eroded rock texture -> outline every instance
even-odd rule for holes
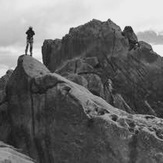
[[[46,67],[36,60],[29,56],[21,56],[18,61],[18,66],[14,71],[7,84],[6,90],[8,106],[7,111],[9,119],[8,122],[8,130],[4,130],[6,137],[5,141],[17,148],[22,150],[22,152],[30,156],[39,163],[94,163],[92,162],[101,163],[142,163],[161,163],[163,159],[163,120],[150,115],[129,114],[112,106],[100,97],[94,95],[84,87],[73,82],[55,73],[50,73]],[[77,81],[86,85],[90,76],[86,77],[79,75],[81,80]],[[100,80],[99,76],[92,73],[94,80]],[[102,96],[105,92],[96,91]],[[95,63],[95,61],[89,60],[89,63]],[[113,91],[109,84],[110,91]],[[111,80],[107,82],[111,85]],[[75,80],[79,80],[78,76]],[[118,98],[122,98],[120,94]],[[74,75],[72,78],[75,79]]]
[[[8,111],[7,112],[8,106],[8,102],[6,92],[6,86],[13,72],[13,70],[8,70],[5,75],[0,78],[0,129],[1,133],[0,136],[1,137],[0,141],[6,140],[7,136],[8,130],[10,130],[9,120]]]
[[[137,37],[131,27],[127,26],[122,32],[120,28],[109,19],[108,21],[104,22],[93,20],[85,24],[75,28],[70,29],[69,33],[62,38],[62,40],[45,40],[42,49],[44,63],[51,72],[55,72],[85,87],[95,95],[100,96],[112,105],[130,113],[135,113],[157,115],[155,116],[163,117],[163,92],[163,61],[161,57],[153,51],[151,45],[141,41],[138,42]],[[109,80],[111,81],[112,89],[109,88]]]
[[[130,50],[134,49],[132,48],[137,48],[135,47],[139,45],[137,45],[138,43],[138,39],[131,26],[126,26],[123,31],[122,34],[124,36],[128,39],[129,45],[130,46],[129,49]]]
[[[13,147],[6,144],[2,142],[0,142],[0,163],[34,163],[34,161],[30,158],[23,154],[22,154],[14,148]]]

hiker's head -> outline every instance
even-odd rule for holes
[[[29,29],[33,29],[33,27],[31,26],[29,26]]]

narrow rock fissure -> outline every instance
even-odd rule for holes
[[[127,163],[136,163],[137,158],[138,154],[137,147],[138,140],[137,135],[139,133],[137,133],[133,135],[132,139],[129,144],[129,151],[130,149],[129,158],[129,162]]]
[[[74,74],[76,74],[78,66],[78,61],[77,59],[75,63]]]
[[[59,84],[65,83],[65,81],[58,81],[52,85],[46,86],[46,88],[42,88],[37,84],[34,82],[33,82],[36,86],[38,89],[37,91],[34,91],[31,86],[31,92],[35,94],[43,94],[47,92],[47,90],[52,89],[52,88],[57,86]]]
[[[78,75],[90,74],[94,74],[99,76],[101,75],[96,72],[92,71],[86,71],[84,72],[79,72]]]
[[[34,101],[32,91],[30,91],[30,95],[31,105],[31,109],[32,123],[32,133],[34,139],[35,136],[35,123],[34,110]],[[32,79],[30,83],[30,90],[32,90],[32,81],[35,79]]]
[[[115,29],[113,29],[114,33],[113,31],[113,45],[111,57],[112,56],[114,55],[115,44],[116,40],[115,33]]]

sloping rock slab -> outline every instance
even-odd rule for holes
[[[95,163],[147,163],[161,163],[163,159],[163,120],[150,115],[132,115],[113,107],[101,98],[92,94],[85,88],[66,79],[55,73],[50,73],[44,65],[29,56],[21,56],[18,61],[18,65],[10,79],[7,86],[8,110],[11,124],[11,129],[6,140],[15,147],[20,149],[36,160],[41,163]]]
[[[19,152],[14,148],[13,147],[6,144],[2,142],[0,142],[0,163],[34,163],[34,161],[30,158],[23,154],[22,154]]]

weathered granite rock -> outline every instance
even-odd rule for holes
[[[7,71],[5,75],[0,78],[0,90],[4,90],[7,83],[9,79],[13,72],[13,69],[12,71],[11,69]]]
[[[84,25],[79,26],[76,28],[71,28],[68,34],[60,40],[57,39],[53,41],[54,40],[45,40],[42,49],[43,57],[43,61],[46,66],[52,71],[56,70],[57,67],[62,65],[64,61],[81,56],[84,57],[89,57],[98,56],[99,59],[106,59],[106,55],[109,53],[114,54],[112,55],[125,54],[127,51],[129,46],[128,44],[128,40],[124,37],[122,36],[121,29],[109,19],[108,21],[104,22],[102,22],[98,20],[93,19],[93,20],[89,22]]]
[[[123,33],[120,28],[110,20],[103,22],[96,20],[91,21],[78,27],[70,29],[69,33],[59,41],[57,40],[45,40],[42,48],[44,64],[48,67],[51,72],[56,72],[73,81],[78,81],[82,78],[81,82],[76,82],[88,88],[93,93],[101,97],[114,106],[119,106],[119,109],[142,114],[149,114],[156,115],[163,118],[163,98],[163,59],[153,51],[151,45],[148,44],[142,41],[138,42],[137,37],[132,29],[131,33],[126,30]],[[111,79],[114,90],[114,94],[109,92],[107,84],[108,79]],[[138,45],[131,49],[131,39]],[[50,58],[47,63],[46,60],[47,58]],[[74,76],[75,80],[71,77]]]
[[[8,130],[7,142],[17,148],[21,149],[23,153],[27,154],[39,163],[58,163],[62,162],[71,163],[109,163],[130,163],[134,162],[141,163],[161,163],[163,158],[163,120],[149,115],[141,115],[129,114],[123,111],[113,107],[101,98],[92,94],[85,88],[55,73],[50,73],[44,65],[29,56],[21,56],[18,61],[18,65],[11,77],[7,85],[8,114],[10,118],[10,133]]]
[[[138,39],[131,26],[126,26],[123,31],[122,34],[123,35],[128,39],[129,45],[130,45],[129,50],[132,50],[134,47],[135,49],[138,44]]]
[[[1,138],[0,140],[2,141],[6,140],[8,133],[10,129],[9,119],[8,112],[8,105],[6,93],[6,86],[13,72],[13,70],[8,70],[5,75],[0,78],[0,132],[1,130],[0,138]]]
[[[0,78],[0,104],[1,106],[4,102],[5,104],[6,98],[6,91],[5,91],[8,80],[9,81],[11,74],[12,76],[13,70],[8,70],[5,75]]]
[[[23,154],[22,154],[14,148],[13,147],[6,144],[2,142],[0,142],[0,163],[34,163],[34,161],[30,158]]]
[[[61,40],[57,39],[55,41],[51,40],[48,40],[44,41],[44,46],[43,44],[44,48],[42,48],[42,50],[43,54],[49,53],[47,54],[49,55],[43,55],[43,60],[44,64],[48,66],[47,67],[51,68],[47,65],[51,62],[51,59],[53,59],[53,53],[55,50],[55,53],[59,53],[58,52],[60,48],[62,43],[61,44]]]
[[[24,149],[25,149],[23,152],[28,155],[34,156],[35,155],[36,157],[35,150],[33,141],[34,137],[34,106],[33,102],[34,103],[32,94],[31,89],[32,86],[31,83],[35,77],[42,76],[50,72],[49,71],[48,69],[39,62],[35,60],[28,56],[20,56],[18,60],[18,64],[6,86],[6,91],[8,107],[8,114],[10,126],[7,132],[8,135],[6,140],[8,144],[10,144],[17,148]],[[37,102],[41,105],[40,101]]]

